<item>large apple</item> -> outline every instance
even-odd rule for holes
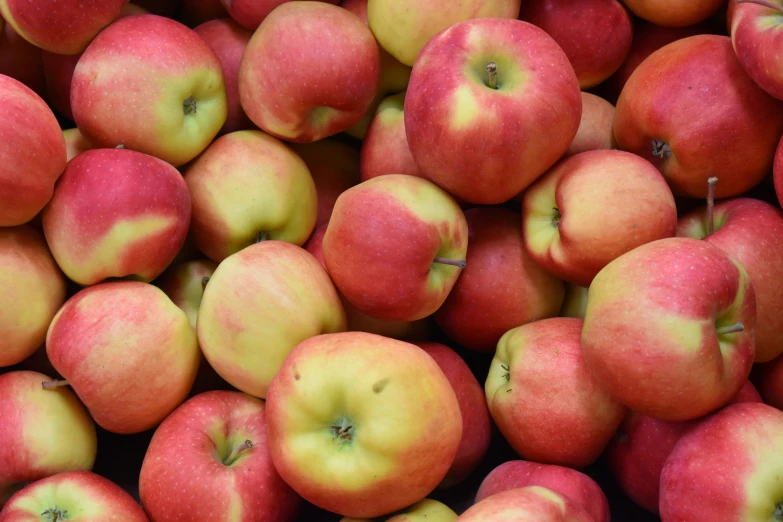
[[[44,96],[46,92],[42,61],[42,52],[40,48],[34,46],[18,34],[14,29],[12,25],[8,24],[0,16],[0,74],[12,77],[29,87],[40,96]]]
[[[458,515],[446,505],[435,500],[427,498],[389,517],[384,517],[382,522],[454,522],[458,519]],[[343,517],[339,522],[378,522],[377,520],[349,517]]]
[[[550,272],[570,283],[587,287],[600,270],[615,258],[645,243],[675,235],[677,224],[677,210],[674,197],[666,181],[651,163],[635,154],[616,150],[597,150],[580,153],[560,162],[532,184],[523,194],[522,209],[524,245],[531,258]]]
[[[49,324],[66,298],[66,280],[52,256],[42,235],[28,224],[16,227],[0,227],[0,319],[0,336],[3,340],[0,349],[0,367],[12,366],[21,362],[33,354],[44,342]]]
[[[65,380],[46,383],[46,387],[70,386],[83,402],[98,425],[108,431],[119,434],[130,434],[145,431],[157,425],[187,397],[195,379],[199,363],[198,342],[186,315],[157,287],[138,281],[104,282],[79,291],[61,307],[51,324],[46,339],[47,354],[53,366]]]
[[[725,4],[725,0],[702,0],[698,1],[686,0],[624,0],[625,5],[637,16],[657,25],[669,27],[684,27],[693,25],[706,20],[714,14]]]
[[[211,259],[218,262],[252,244],[265,239],[280,240],[302,245],[311,234],[317,220],[317,196],[314,182],[304,161],[281,141],[258,130],[235,131],[218,138],[196,160],[189,164],[184,175],[193,202],[191,234],[197,247]]]
[[[527,460],[544,463],[580,468],[590,465],[601,455],[626,413],[626,408],[605,391],[589,371],[581,352],[580,339],[583,323],[582,319],[557,317],[532,322],[509,331],[500,339],[485,382],[485,393],[491,415],[499,429],[514,450]]]
[[[248,44],[239,69],[239,91],[242,107],[253,122],[264,131],[283,139],[294,142],[312,142],[344,131],[359,121],[369,108],[378,88],[380,66],[378,45],[369,28],[357,17],[345,9],[322,2],[299,1],[285,3],[277,8],[261,23]],[[311,45],[314,40],[321,39],[329,35],[319,47]]]
[[[492,18],[459,22],[442,31],[427,44],[414,65],[406,95],[404,117],[407,139],[412,155],[424,176],[442,187],[458,199],[474,204],[493,204],[505,202],[523,190],[563,155],[576,135],[580,122],[582,104],[578,80],[566,55],[554,39],[538,27],[523,21]],[[395,5],[407,3],[395,0]]]
[[[4,107],[0,115],[0,141],[3,145],[0,151],[0,227],[21,225],[33,219],[51,198],[56,181],[66,167],[65,141],[57,119],[43,99],[28,87],[11,77],[0,74],[0,107]]]
[[[720,180],[715,193],[715,198],[725,198],[743,193],[756,186],[772,167],[777,144],[783,131],[783,103],[764,92],[744,71],[727,36],[696,35],[673,42],[652,53],[634,72],[625,85],[617,102],[614,132],[618,148],[635,153],[655,164],[664,175],[676,195],[702,198],[707,196],[707,180],[716,175]],[[736,136],[727,141],[726,136]]]
[[[250,30],[255,31],[266,17],[275,9],[281,5],[292,0],[219,0],[223,5],[233,19],[242,26]],[[316,0],[333,4],[339,4],[341,0]]]
[[[66,158],[68,162],[83,152],[94,148],[91,142],[80,132],[78,128],[71,128],[69,129],[63,129],[63,135],[66,146]]]
[[[412,321],[429,316],[441,306],[452,289],[465,262],[468,239],[467,225],[463,212],[451,196],[429,181],[413,176],[392,174],[373,178],[347,190],[338,198],[323,240],[323,255],[329,274],[342,295],[352,304],[369,315],[385,320]]]
[[[545,487],[534,485],[503,491],[490,496],[468,508],[459,518],[459,522],[494,522],[517,521],[554,522],[596,522],[593,518],[585,509],[570,498]]]
[[[92,41],[79,60],[74,71],[71,87],[71,107],[75,122],[82,133],[99,146],[112,147],[122,144],[127,148],[155,156],[177,167],[184,165],[204,150],[225,123],[227,112],[226,94],[221,63],[208,44],[193,31],[179,22],[153,14],[124,17],[110,25]]]
[[[263,399],[272,379],[291,350],[299,343],[310,337],[324,333],[345,331],[345,314],[336,290],[328,275],[315,258],[304,249],[283,241],[269,240],[247,247],[221,262],[206,285],[201,303],[197,324],[198,340],[205,357],[220,376],[237,389]]]
[[[416,345],[358,331],[315,336],[299,344],[286,359],[271,383],[266,402],[270,453],[276,469],[287,483],[308,501],[324,509],[349,517],[370,518],[392,513],[423,499],[444,479],[458,451],[463,429],[459,403],[450,383],[434,359]]]
[[[41,383],[51,378],[43,374],[30,371],[13,371],[0,376],[0,417],[4,420],[0,424],[0,464],[0,507],[21,485],[62,472],[73,470],[91,470],[96,459],[97,447],[96,429],[92,420],[73,392],[65,388],[46,390],[42,388]]]
[[[615,107],[605,99],[588,92],[582,92],[582,112],[578,130],[564,156],[569,156],[588,151],[610,149],[615,148],[613,132],[613,124],[615,113]]]
[[[783,41],[775,28],[783,13],[783,3],[779,0],[744,0],[735,4],[731,20],[730,33],[733,47],[741,64],[750,77],[769,94],[779,99],[783,99],[783,55],[777,51]]]
[[[289,522],[294,519],[300,503],[300,497],[282,480],[272,464],[267,443],[267,426],[264,402],[237,391],[211,391],[193,397],[172,412],[155,431],[143,460],[139,480],[139,490],[142,506],[152,522],[191,522],[196,509],[204,513],[200,518],[205,522]]]
[[[93,285],[109,278],[129,278],[149,282],[159,276],[171,262],[184,243],[191,221],[191,200],[186,183],[177,169],[157,158],[132,150],[104,148],[86,151],[70,161],[58,182],[53,197],[43,211],[42,220],[47,242],[59,266],[70,279],[83,286]]]
[[[590,285],[582,335],[582,349],[588,368],[598,383],[624,404],[641,414],[665,420],[687,420],[702,416],[727,403],[740,389],[749,376],[754,359],[756,312],[754,287],[745,269],[726,253],[709,243],[689,238],[676,237],[658,240],[641,246],[617,258],[600,271]]]
[[[405,174],[415,176],[421,176],[420,170],[412,156],[407,140],[404,119],[404,105],[406,93],[402,92],[388,97],[381,102],[369,125],[361,147],[361,180],[364,181],[381,175],[392,174]]]
[[[564,298],[563,283],[536,263],[524,249],[520,214],[510,209],[495,207],[476,207],[464,212],[469,231],[469,244],[466,261],[466,266],[446,300],[433,317],[445,333],[460,345],[479,352],[494,353],[499,340],[508,330],[532,321],[557,316]]]

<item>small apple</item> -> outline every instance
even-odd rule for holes
[[[721,6],[725,4],[725,0],[703,0],[695,2],[690,0],[624,0],[625,5],[637,16],[648,21],[660,26],[671,27],[682,27],[691,26],[708,19],[719,10]]]
[[[426,498],[399,512],[383,518],[383,522],[454,522],[458,519],[458,515],[446,505],[435,500]],[[343,517],[339,522],[375,522],[371,519],[347,517]]]
[[[594,94],[582,91],[582,113],[578,131],[564,155],[566,157],[588,151],[610,149],[614,148],[613,124],[615,113],[615,107],[608,101]]]
[[[490,496],[468,508],[459,518],[459,522],[493,522],[516,521],[555,522],[596,522],[584,508],[568,497],[545,487],[534,485],[503,491]]]
[[[83,152],[94,148],[91,142],[80,132],[78,128],[64,129],[63,134],[66,146],[66,158],[68,162]]]

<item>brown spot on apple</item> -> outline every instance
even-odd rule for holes
[[[385,378],[380,380],[373,384],[372,388],[373,392],[377,394],[382,392],[389,383],[389,378]]]

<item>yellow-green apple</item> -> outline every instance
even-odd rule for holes
[[[503,463],[493,469],[481,482],[475,497],[475,502],[479,502],[491,496],[506,490],[530,486],[540,486],[556,492],[569,498],[584,508],[593,518],[594,522],[610,522],[610,512],[607,498],[600,486],[590,476],[571,468],[556,465],[535,463],[523,460],[512,460]]]
[[[45,96],[45,82],[42,63],[42,53],[41,49],[28,42],[15,31],[12,25],[8,24],[0,17],[0,74],[12,77],[30,88],[40,96]]]
[[[508,330],[532,321],[558,315],[564,296],[564,283],[535,263],[524,249],[520,213],[502,207],[477,207],[464,211],[469,234],[466,266],[443,305],[435,313],[434,318],[443,331],[460,345],[473,350],[493,354],[499,340]]]
[[[71,87],[71,107],[76,125],[96,145],[107,147],[123,145],[127,148],[155,156],[177,167],[189,162],[205,149],[225,123],[227,115],[227,102],[221,63],[208,44],[191,29],[176,21],[152,14],[126,17],[116,21],[98,35],[81,56],[74,71]]]
[[[12,371],[0,376],[0,415],[3,419],[0,430],[0,507],[21,485],[62,472],[73,470],[91,470],[95,461],[97,452],[97,438],[94,423],[72,391],[65,388],[50,390],[43,389],[41,383],[50,379],[47,375],[31,371]]]
[[[559,314],[564,317],[570,317],[584,319],[587,303],[588,287],[565,283],[565,295],[562,306]]]
[[[228,18],[229,14],[220,0],[183,0],[177,13],[177,19],[181,22],[190,27],[195,27],[211,20]]]
[[[0,227],[9,227],[27,223],[35,217],[52,197],[55,183],[65,168],[66,160],[65,140],[56,117],[43,99],[28,87],[11,77],[0,74],[0,106],[4,108],[0,114],[0,143],[4,144],[0,152]]]
[[[581,352],[580,339],[583,323],[582,319],[557,317],[539,320],[510,330],[500,339],[485,382],[486,399],[491,415],[500,431],[515,451],[528,461],[582,468],[592,464],[602,453],[625,416],[627,409],[605,391],[589,371]]]
[[[578,130],[564,156],[569,156],[588,151],[610,149],[614,148],[613,124],[615,113],[615,107],[610,102],[592,93],[582,92],[582,112]]]
[[[651,162],[631,153],[617,150],[596,150],[577,154],[561,161],[524,191],[522,205],[522,222],[525,249],[533,260],[561,279],[580,286],[588,286],[597,273],[613,259],[646,243],[675,235],[677,224],[677,210],[674,197],[665,179]],[[612,227],[602,226],[610,218]]]
[[[27,0],[0,0],[0,14],[19,34],[36,47],[60,54],[69,55],[81,53],[99,32],[116,20],[127,0],[40,0],[33,3]]]
[[[291,142],[313,142],[344,131],[356,123],[367,111],[378,89],[380,65],[378,45],[369,28],[357,17],[343,8],[322,2],[310,1],[294,1],[285,3],[273,10],[254,33],[247,46],[239,68],[239,93],[242,106],[249,117],[259,128],[273,135]],[[312,40],[328,36],[328,45],[322,49],[311,47]]]
[[[444,479],[458,451],[463,429],[459,404],[453,388],[435,360],[420,348],[405,342],[361,332],[345,332],[311,337],[294,348],[272,381],[266,401],[270,453],[275,467],[286,482],[304,498],[319,507],[348,517],[371,518],[388,514],[422,500]]]
[[[754,285],[756,300],[756,311],[755,362],[768,362],[783,353],[783,317],[778,312],[783,303],[783,243],[770,238],[783,237],[783,211],[757,198],[735,198],[715,204],[710,200],[706,209],[698,209],[681,217],[676,234],[706,241],[724,250],[740,263],[747,272]]]
[[[238,390],[265,399],[270,382],[291,350],[299,343],[318,334],[344,331],[346,319],[339,297],[328,275],[315,258],[301,247],[283,241],[267,240],[250,246],[228,257],[220,263],[204,289],[197,324],[198,340],[205,357],[219,375]]]
[[[450,383],[456,395],[460,408],[462,419],[462,438],[456,455],[446,476],[438,486],[443,489],[452,487],[462,482],[473,473],[486,455],[491,439],[492,423],[483,390],[469,366],[456,351],[440,343],[426,342],[416,344],[434,359]]]
[[[598,383],[620,401],[638,413],[664,420],[687,420],[702,416],[727,403],[740,389],[749,376],[754,359],[756,312],[754,287],[745,269],[727,253],[707,242],[690,238],[674,237],[650,242],[618,257],[601,270],[590,285],[582,335],[582,350],[588,368]]]
[[[564,52],[552,37],[541,29],[527,22],[497,18],[459,22],[442,31],[427,44],[414,65],[405,99],[404,118],[407,140],[414,159],[424,176],[442,187],[458,199],[468,203],[493,204],[505,202],[518,194],[556,162],[567,150],[578,130],[582,109],[581,95],[575,72]],[[445,8],[438,3],[438,12]],[[406,3],[395,0],[395,5]]]
[[[211,259],[218,262],[256,242],[269,239],[289,242],[298,245],[304,244],[314,228],[317,217],[317,194],[313,179],[304,161],[281,141],[261,131],[248,130],[229,133],[217,139],[196,160],[189,164],[184,175],[192,200],[191,235],[199,249]]]
[[[317,195],[317,216],[315,226],[317,228],[327,223],[330,219],[335,202],[341,193],[360,182],[360,154],[356,146],[333,138],[327,138],[311,143],[289,145],[304,161],[314,181]]]
[[[361,180],[364,181],[381,175],[392,174],[403,174],[415,176],[421,176],[420,171],[414,160],[407,142],[404,119],[404,104],[406,93],[402,92],[385,98],[379,105],[375,114],[369,125],[361,147]]]
[[[220,0],[223,5],[231,17],[240,25],[250,30],[255,31],[266,17],[275,9],[281,5],[292,0]],[[333,4],[339,4],[341,0],[316,0]]]
[[[517,521],[554,522],[595,522],[592,516],[580,505],[569,497],[542,486],[533,485],[503,491],[488,497],[468,508],[459,518],[459,522],[494,522]]]
[[[441,306],[452,289],[465,263],[468,240],[467,224],[462,210],[450,195],[434,184],[422,178],[399,174],[390,174],[365,181],[346,191],[337,199],[332,216],[323,239],[323,255],[329,274],[342,295],[359,310],[380,320],[413,321],[429,316]]]
[[[195,512],[205,522],[289,522],[295,518],[301,499],[280,477],[272,463],[268,448],[265,404],[261,400],[236,391],[211,391],[197,395],[181,405],[165,419],[155,431],[143,459],[139,480],[139,491],[141,502],[151,522],[191,522]]]
[[[708,19],[714,14],[725,4],[725,0],[703,0],[695,2],[690,0],[624,0],[624,3],[636,16],[660,26],[671,27],[684,27],[693,25]]]
[[[49,324],[66,298],[66,280],[53,258],[42,234],[27,224],[15,227],[0,227],[0,294],[0,335],[3,340],[0,350],[0,367],[16,365],[31,356],[44,342]]]
[[[737,2],[730,0],[734,7],[731,21],[730,32],[733,47],[741,64],[750,77],[766,92],[779,99],[783,99],[783,54],[778,51],[782,41],[777,30],[783,15],[783,3],[779,0],[741,0]]]
[[[779,409],[783,410],[783,354],[770,362],[756,364],[751,375],[761,395],[766,403]]]
[[[0,514],[0,522],[35,522],[39,521],[60,522],[150,522],[141,507],[129,493],[113,482],[91,471],[68,471],[51,476],[28,485],[13,496]]]
[[[607,462],[613,478],[624,493],[637,504],[648,511],[659,514],[659,504],[660,478],[665,463],[681,436],[688,430],[699,424],[704,418],[682,421],[665,421],[641,415],[630,411],[606,451]],[[750,381],[746,381],[739,393],[728,404],[744,402],[763,402],[761,397]]]
[[[727,406],[683,435],[666,461],[661,477],[660,488],[660,507],[661,519],[667,521],[688,521],[719,520],[727,522],[777,522],[783,515],[783,490],[780,471],[783,466],[783,412],[769,405],[757,403],[743,403]]]
[[[63,129],[63,134],[66,146],[66,159],[69,161],[81,153],[94,148],[91,142],[85,137],[81,133],[78,128]]]
[[[631,15],[619,0],[583,0],[576,2],[569,0],[528,0],[522,2],[519,19],[533,24],[541,28],[554,38],[567,55],[576,73],[581,88],[586,89],[598,85],[614,73],[623,62],[630,49],[633,36],[633,27]]]
[[[381,46],[403,64],[412,66],[426,44],[442,31],[457,23],[473,19],[488,18],[517,19],[520,9],[520,0],[470,0],[459,2],[444,2],[408,0],[368,0],[367,15],[369,26]]]
[[[652,162],[662,173],[676,195],[702,198],[707,196],[707,179],[716,176],[721,180],[714,197],[724,198],[741,194],[756,186],[772,168],[776,147],[783,131],[783,103],[764,92],[745,72],[736,56],[729,37],[716,35],[696,35],[667,44],[650,55],[636,69],[626,83],[617,102],[613,129],[618,148],[632,152]],[[727,141],[727,135],[737,136]]]
[[[110,432],[121,434],[138,433],[155,427],[186,398],[194,382],[199,364],[198,342],[187,317],[161,290],[151,284],[135,281],[118,281],[99,284],[79,291],[61,307],[51,324],[46,339],[47,354],[53,366],[65,380],[48,382],[44,386],[48,388],[69,385],[83,402],[98,425]]]
[[[253,128],[253,124],[244,112],[240,103],[238,87],[238,74],[239,66],[247,44],[252,36],[252,32],[242,27],[232,20],[227,18],[210,20],[194,28],[195,32],[206,41],[221,62],[226,93],[227,115],[225,122],[219,134],[223,134],[241,130]]]
[[[458,519],[458,515],[450,508],[446,505],[433,499],[426,498],[409,507],[391,515],[375,519],[371,519],[348,517],[343,517],[339,522],[454,522]]]

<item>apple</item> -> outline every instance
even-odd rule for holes
[[[302,342],[293,349],[272,381],[266,400],[269,447],[274,465],[284,480],[306,500],[323,509],[354,518],[371,518],[388,514],[422,500],[444,479],[458,451],[463,428],[459,404],[453,388],[435,360],[419,347],[401,341],[361,332],[316,335]]]
[[[110,278],[129,278],[149,282],[159,276],[172,261],[183,244],[189,228],[191,216],[191,202],[186,183],[175,168],[160,159],[132,150],[103,148],[86,151],[70,161],[57,184],[53,197],[41,214],[47,242],[59,266],[72,281],[84,286],[92,285]]]
[[[226,93],[227,111],[226,121],[219,133],[224,134],[240,130],[253,128],[253,124],[244,112],[240,103],[238,87],[238,72],[240,63],[246,47],[253,33],[237,24],[233,20],[225,18],[207,21],[193,29],[210,47],[221,62]]]
[[[577,285],[565,283],[565,295],[562,307],[559,314],[564,317],[570,317],[584,319],[585,315],[589,288]]]
[[[220,0],[183,0],[177,14],[177,19],[181,22],[190,27],[195,27],[212,20],[227,18],[230,16]]]
[[[0,471],[0,508],[11,495],[25,483],[35,481],[62,472],[73,470],[91,470],[97,454],[97,441],[95,425],[75,395],[69,389],[44,390],[40,384],[50,378],[43,374],[30,371],[11,371],[0,376],[0,415],[4,420],[0,425],[0,462],[4,463]]]
[[[51,323],[46,338],[47,354],[53,366],[65,380],[45,382],[47,388],[69,385],[85,405],[96,423],[107,431],[122,435],[138,433],[155,427],[186,398],[195,380],[199,362],[198,340],[185,315],[158,287],[138,281],[118,281],[102,283],[79,291],[62,306]]]
[[[304,161],[281,141],[257,129],[230,133],[218,138],[185,170],[184,178],[192,197],[192,213],[191,234],[197,247],[211,259],[218,262],[256,242],[267,239],[285,241],[298,245],[304,244],[314,228],[317,217],[317,194],[313,179]]]
[[[581,352],[580,339],[583,323],[582,319],[557,317],[539,320],[510,330],[500,339],[485,382],[485,394],[490,413],[498,428],[513,449],[524,458],[535,462],[581,468],[588,466],[596,461],[610,441],[626,413],[626,408],[613,398],[590,373]]]
[[[383,518],[384,522],[453,522],[458,519],[458,515],[446,505],[435,500],[427,498],[389,517]],[[343,517],[339,522],[374,522],[370,519],[366,519],[349,517]]]
[[[456,455],[446,476],[438,486],[442,489],[446,489],[461,483],[474,472],[485,456],[490,444],[492,432],[492,423],[482,387],[468,365],[457,352],[438,342],[415,343],[434,359],[450,383],[457,397],[462,417],[462,438]]]
[[[281,478],[273,466],[269,452],[266,429],[266,409],[263,401],[235,391],[211,391],[193,397],[173,411],[155,431],[145,454],[140,471],[139,490],[142,506],[152,522],[191,522],[195,511],[205,513],[198,518],[211,522],[289,522],[295,518],[301,499]]]
[[[634,154],[617,150],[598,150],[584,152],[567,158],[557,164],[528,188],[523,195],[522,210],[524,245],[527,252],[533,260],[553,274],[573,284],[587,287],[598,272],[610,262],[619,256],[649,242],[674,236],[677,225],[677,210],[674,197],[665,179],[650,162]]]
[[[272,11],[254,33],[247,46],[239,68],[239,92],[242,107],[253,122],[264,131],[287,141],[304,143],[316,141],[344,131],[359,121],[369,108],[378,89],[380,65],[378,46],[370,30],[359,18],[342,8],[327,3],[311,1],[286,2]],[[313,40],[329,35],[324,46],[312,46]]]
[[[727,403],[740,389],[749,376],[754,357],[756,313],[754,286],[744,268],[728,254],[707,242],[689,238],[675,237],[653,241],[618,257],[601,270],[590,285],[582,335],[582,349],[588,369],[598,383],[622,403],[640,414],[671,421],[688,420],[705,415]]]
[[[197,324],[198,340],[205,357],[218,374],[230,384],[239,390],[259,398],[265,398],[271,381],[292,349],[301,342],[315,335],[345,331],[346,318],[339,297],[328,275],[313,256],[301,247],[279,240],[267,240],[250,246],[228,257],[220,263],[204,289]]]
[[[783,410],[783,354],[771,361],[766,363],[760,363],[755,365],[751,377],[754,381],[761,395],[766,403],[779,409]]]
[[[0,17],[0,74],[12,77],[25,85],[42,97],[45,93],[45,83],[43,71],[41,50],[30,43],[18,34],[11,24],[8,24]]]
[[[28,87],[11,77],[0,74],[0,104],[3,108],[0,118],[0,143],[4,144],[0,152],[0,227],[17,226],[31,221],[52,197],[55,183],[65,168],[66,156],[65,140],[56,117],[43,99]]]
[[[736,56],[728,36],[697,35],[675,41],[654,52],[637,68],[628,80],[617,102],[614,133],[618,148],[635,153],[656,165],[669,183],[675,195],[700,198],[707,197],[707,179],[716,175],[721,181],[715,192],[715,198],[726,198],[741,194],[756,186],[772,168],[776,147],[783,131],[783,102],[768,95],[746,74]]]
[[[371,179],[347,190],[336,201],[332,216],[323,239],[323,255],[329,274],[342,295],[360,311],[380,319],[400,321],[414,321],[431,315],[443,304],[464,266],[468,242],[468,227],[463,212],[451,196],[431,182],[414,176],[392,174]]]
[[[112,147],[119,145],[157,157],[177,167],[189,162],[205,149],[225,123],[227,112],[226,94],[221,62],[206,42],[191,29],[176,21],[156,15],[150,14],[121,18],[103,31],[92,41],[79,60],[73,74],[70,100],[75,124],[97,146]]]
[[[88,471],[70,471],[57,474],[30,484],[15,494],[0,513],[0,522],[29,522],[41,520],[55,522],[65,521],[72,522],[150,522],[135,499],[118,485],[99,475]]]
[[[783,465],[783,412],[766,404],[744,403],[728,406],[685,434],[677,443],[663,469],[660,485],[660,511],[662,520],[673,521],[720,520],[727,522],[764,522],[778,520],[783,510],[783,496],[780,485],[780,470]]]
[[[420,171],[414,160],[407,142],[404,119],[404,104],[406,93],[402,92],[385,98],[380,104],[368,127],[361,146],[361,180],[364,181],[381,175],[392,174],[403,174],[422,177]]]
[[[466,266],[443,305],[435,313],[434,318],[443,331],[460,345],[473,350],[490,354],[494,353],[499,340],[508,330],[532,321],[558,315],[564,296],[563,283],[532,260],[524,248],[520,213],[502,207],[477,207],[464,211],[469,230]]]
[[[63,129],[63,135],[66,146],[66,158],[68,162],[83,152],[90,150],[94,148],[91,142],[85,137],[81,133],[78,128]]]
[[[779,205],[783,206],[783,138],[782,136],[776,149],[773,166],[773,186],[777,200]]]
[[[615,107],[608,101],[594,94],[587,92],[582,92],[582,112],[578,130],[569,147],[563,155],[567,157],[583,152],[595,150],[614,149],[613,123],[615,114]]]
[[[0,227],[0,294],[0,334],[3,340],[0,350],[0,368],[18,364],[33,354],[44,343],[48,326],[66,298],[66,281],[50,252],[43,236],[28,224],[15,227]]]
[[[274,9],[290,1],[291,0],[220,0],[224,7],[235,21],[242,26],[250,30],[255,31]],[[339,4],[341,0],[316,0],[333,4]]]
[[[593,518],[584,508],[568,497],[545,487],[534,485],[499,492],[469,507],[459,518],[459,522],[496,522],[513,521],[558,522],[596,522]]]
[[[594,522],[610,522],[610,512],[607,498],[600,486],[591,478],[587,475],[571,468],[556,465],[535,463],[523,460],[511,460],[503,463],[493,469],[481,482],[475,497],[475,502],[479,502],[502,491],[530,486],[542,486],[569,498],[582,507],[593,517]]]
[[[488,18],[455,23],[428,42],[414,65],[406,95],[404,117],[407,140],[414,159],[424,176],[442,187],[459,200],[476,204],[495,204],[505,202],[519,193],[550,167],[565,153],[576,134],[580,123],[582,104],[578,81],[566,55],[554,39],[539,28],[527,22],[497,18]],[[395,0],[395,6],[407,3]]]
[[[783,60],[778,52],[769,52],[764,49],[775,49],[780,47],[780,39],[775,28],[783,14],[783,3],[778,0],[744,0],[735,4],[731,19],[730,32],[733,47],[742,66],[749,76],[765,91],[776,98],[783,99]]]
[[[471,0],[456,2],[441,1],[421,2],[414,0],[368,0],[367,15],[369,26],[381,46],[404,65],[412,66],[426,44],[442,31],[455,24],[472,19],[489,18],[517,19],[520,9],[521,0]]]
[[[624,0],[625,4],[636,16],[660,26],[673,27],[687,27],[705,21],[718,11],[725,2],[724,0],[703,0],[695,2],[690,0]]]

